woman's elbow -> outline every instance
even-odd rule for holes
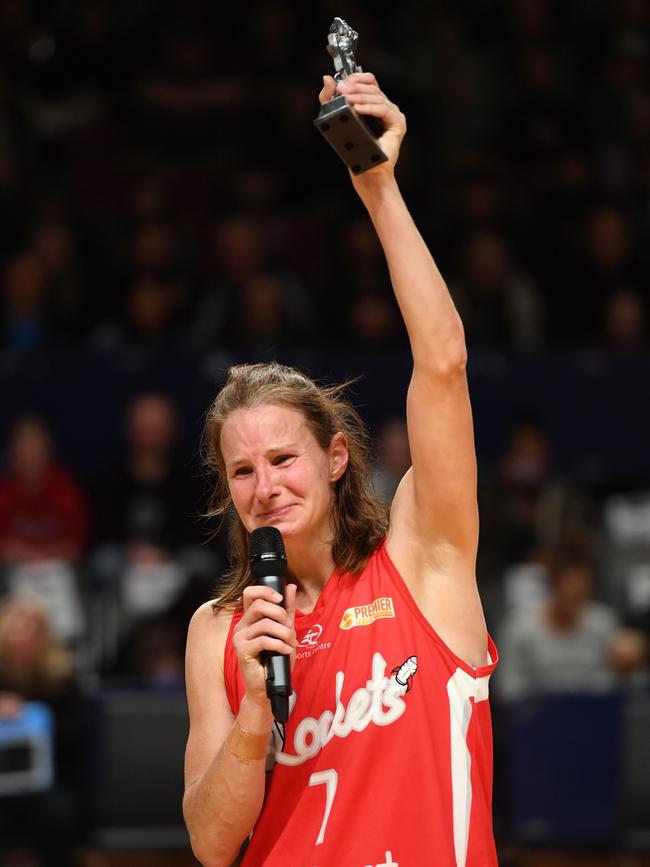
[[[441,378],[451,378],[460,373],[464,373],[467,367],[468,355],[464,331],[460,317],[455,317],[454,322],[442,333],[434,331],[418,346],[415,342],[412,348],[415,363],[425,369],[432,375]]]
[[[463,324],[460,316],[456,315],[445,342],[445,359],[448,370],[451,372],[459,370],[465,370],[468,358],[467,346]]]
[[[204,867],[230,867],[240,851],[241,846],[229,847],[224,847],[214,842],[209,842],[204,840],[194,839],[190,832],[190,844],[194,855],[198,862]]]
[[[242,841],[238,845],[236,841],[223,839],[226,835],[219,832],[212,822],[208,828],[205,823],[192,814],[188,796],[184,801],[184,817],[190,844],[193,854],[202,867],[229,867],[238,854]]]
[[[465,342],[464,335],[460,337],[450,341],[446,348],[446,352],[441,362],[441,372],[448,376],[453,376],[459,373],[465,373],[468,359],[467,347]]]
[[[464,339],[460,340],[454,339],[438,345],[429,352],[419,357],[414,351],[414,363],[430,376],[442,381],[447,380],[454,380],[460,376],[464,376],[467,368],[468,354]]]

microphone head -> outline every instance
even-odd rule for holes
[[[282,536],[280,532],[276,527],[268,526],[255,529],[250,535],[249,551],[251,564],[260,560],[286,560],[286,555]]]

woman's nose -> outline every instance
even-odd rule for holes
[[[277,487],[273,468],[267,467],[257,468],[256,475],[256,482],[255,495],[260,500],[267,500],[273,496],[276,491]]]

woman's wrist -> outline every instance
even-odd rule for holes
[[[367,207],[371,207],[374,203],[378,203],[389,197],[393,196],[402,197],[393,172],[383,171],[379,168],[375,169],[358,176],[352,176],[352,181],[354,189]]]
[[[248,764],[265,759],[269,750],[271,736],[269,732],[262,734],[255,734],[244,730],[237,719],[225,741],[225,746],[228,752],[243,764]]]
[[[264,759],[268,752],[273,724],[273,717],[268,699],[264,702],[256,702],[247,694],[243,697],[240,707],[239,713],[225,741],[225,749],[241,763],[248,764]]]
[[[247,692],[242,699],[237,718],[238,723],[242,730],[253,735],[269,735],[273,727],[274,719],[270,702],[265,696],[261,701],[252,698]]]

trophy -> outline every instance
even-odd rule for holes
[[[354,175],[359,174],[387,160],[387,156],[380,147],[376,137],[368,124],[347,101],[344,95],[339,95],[323,104],[314,123]],[[335,17],[329,31],[327,50],[334,60],[334,77],[337,82],[343,81],[350,73],[362,71],[362,67],[356,64],[355,51],[359,35],[341,18]]]

